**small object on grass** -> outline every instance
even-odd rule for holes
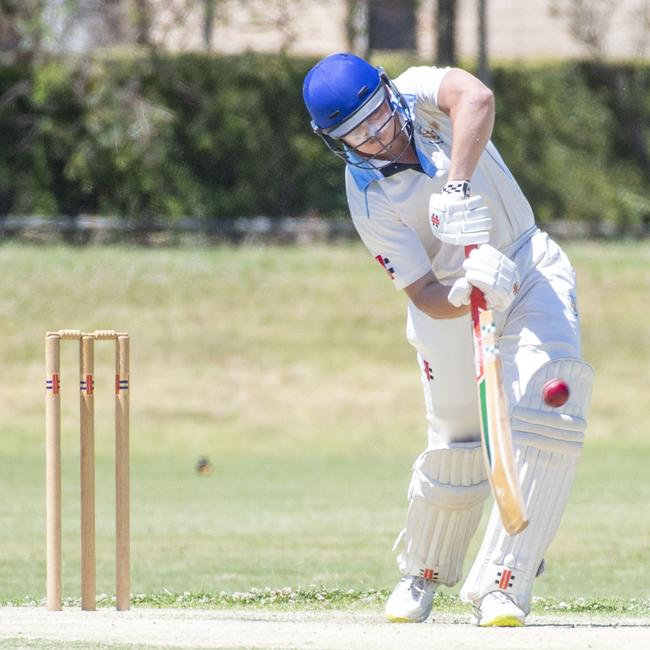
[[[196,473],[201,476],[208,476],[212,474],[213,470],[212,464],[208,458],[204,456],[198,458],[196,465]]]

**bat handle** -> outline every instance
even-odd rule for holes
[[[478,287],[473,287],[470,297],[470,301],[472,321],[475,326],[477,326],[479,321],[479,316],[480,310],[486,310],[487,307],[484,295]],[[471,251],[479,247],[475,244],[464,246],[465,255],[466,259],[470,255]]]

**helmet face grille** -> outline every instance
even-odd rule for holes
[[[348,164],[358,168],[378,170],[387,165],[394,163],[406,152],[412,141],[413,129],[412,117],[408,105],[403,97],[389,79],[384,74],[382,82],[386,89],[383,101],[388,101],[390,108],[390,115],[387,121],[398,120],[399,128],[395,130],[392,138],[371,158],[361,152],[364,142],[354,146],[344,141],[345,135],[360,124],[364,120],[348,120],[338,128],[327,131],[319,128],[312,122],[312,128],[323,140],[329,149]],[[402,135],[406,133],[405,144],[396,151],[392,151],[392,146]],[[349,122],[355,125],[347,128]],[[388,156],[384,155],[389,152]]]

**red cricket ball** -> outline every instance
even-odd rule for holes
[[[545,403],[550,406],[556,408],[566,404],[570,394],[569,388],[566,382],[558,377],[550,380],[543,386],[542,395]]]

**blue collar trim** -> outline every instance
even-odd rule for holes
[[[380,171],[376,169],[363,169],[352,165],[348,165],[348,168],[357,186],[360,191],[365,191],[368,186],[374,181],[383,178],[383,177]]]

